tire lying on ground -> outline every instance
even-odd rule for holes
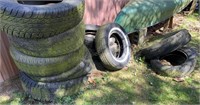
[[[42,58],[29,56],[22,53],[18,51],[13,47],[11,47],[10,51],[11,55],[14,60],[15,63],[20,70],[30,75],[35,76],[52,76],[60,74],[67,71],[71,69],[80,63],[86,53],[86,48],[84,45],[79,49],[66,55],[62,56],[47,58]]]
[[[46,101],[52,101],[56,98],[74,94],[79,91],[80,91],[81,86],[83,86],[83,83],[87,81],[87,77],[85,76],[78,78],[62,82],[46,83],[41,82],[37,82],[33,80],[27,75],[23,72],[20,72],[20,77],[23,89],[24,89],[27,94],[28,94],[33,98],[37,100]]]
[[[1,30],[5,32],[10,35],[25,38],[46,38],[52,36],[57,35],[66,31],[72,28],[78,24],[82,20],[84,12],[84,0],[68,0],[48,1],[36,1],[16,0],[0,0],[0,14],[1,22],[0,26]]]
[[[84,41],[84,36],[85,30],[83,22],[80,22],[77,26],[65,32],[55,36],[44,39],[26,39],[8,35],[10,41],[15,48],[21,52],[28,55],[38,57],[51,57],[63,55],[67,54],[74,51],[78,49],[83,45]]]
[[[88,50],[87,53],[82,61],[75,67],[69,70],[58,75],[46,77],[42,77],[30,76],[30,79],[31,77],[34,81],[45,82],[59,82],[72,79],[77,78],[84,76],[86,76],[92,69],[92,65],[91,61],[92,59],[90,54]]]
[[[139,55],[144,57],[148,60],[153,59],[160,56],[164,56],[166,54],[176,50],[176,49],[180,48],[185,45],[191,40],[191,36],[187,30],[183,29],[184,30],[180,30],[169,34],[170,35],[164,38],[159,42],[154,44],[151,46],[144,49],[140,50]]]
[[[150,63],[153,69],[153,70],[162,75],[164,75],[174,77],[183,77],[188,75],[193,71],[197,61],[196,60],[197,53],[196,52],[194,49],[188,47],[184,47],[165,55],[156,59],[151,60]]]
[[[117,24],[113,23],[102,26],[98,29],[97,34],[95,40],[95,45],[99,56],[105,67],[110,70],[117,70],[121,69],[127,65],[130,59],[131,54],[130,43],[128,38],[125,32],[122,27]]]

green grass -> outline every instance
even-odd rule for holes
[[[173,81],[173,79],[169,77],[165,77],[155,74],[141,58],[140,62],[136,62],[132,57],[132,61],[129,66],[129,70],[123,70],[111,73],[107,73],[102,79],[95,80],[98,82],[95,86],[90,85],[79,95],[72,101],[76,104],[84,104],[88,105],[93,104],[170,104],[168,105],[175,104],[199,104],[200,94],[200,68],[200,60],[198,56],[198,62],[194,72],[183,82],[177,82]],[[179,26],[174,28],[174,30],[185,28],[189,30],[192,36],[192,40],[189,45],[197,49],[200,43],[200,38],[199,34],[197,30],[190,29],[189,25],[185,25],[184,21],[188,22],[188,23],[199,22],[195,13],[194,15],[190,16],[186,16],[183,22],[179,24]]]
[[[61,99],[57,99],[55,103],[60,104],[75,104],[79,105],[84,104],[84,105],[103,104],[159,104],[163,105],[168,104],[166,105],[187,104],[200,104],[200,57],[198,57],[198,62],[196,66],[195,71],[183,82],[176,82],[171,78],[158,75],[153,72],[144,61],[143,58],[136,62],[132,57],[131,63],[127,66],[129,66],[128,70],[122,70],[115,72],[111,72],[113,73],[108,72],[101,78],[95,79],[96,84],[94,85],[92,84],[88,85],[82,90],[78,93],[72,96],[66,96]],[[173,29],[176,30],[184,28],[188,28],[192,36],[192,41],[188,44],[196,49],[196,50],[200,50],[199,48],[200,40],[200,36],[198,30],[193,30],[194,27],[190,27],[190,25],[184,23],[189,23],[193,24],[199,21],[196,15],[193,16],[186,16],[181,24]],[[28,100],[25,96],[20,93],[13,93],[15,94],[9,102],[7,99],[7,103],[16,104],[26,104],[30,103],[43,104],[45,103],[35,101],[29,98]]]

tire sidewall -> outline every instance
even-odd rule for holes
[[[107,29],[105,34],[106,36],[104,38],[106,46],[105,52],[104,52],[107,57],[110,60],[108,61],[112,61],[112,64],[115,65],[115,68],[120,69],[124,67],[124,65],[125,65],[129,62],[130,58],[130,51],[131,53],[130,47],[130,43],[125,32],[122,27],[117,24],[113,23],[109,26],[113,26],[108,28]],[[118,58],[114,57],[109,47],[109,39],[113,32],[113,31],[117,31],[115,30],[119,31],[120,35],[119,33],[118,35],[122,41],[123,46],[124,50],[124,51],[121,57],[119,58],[121,59],[116,59]]]
[[[131,58],[129,57],[130,53],[129,55],[130,50],[129,47],[130,44],[127,38],[127,37],[122,29],[118,27],[115,27],[111,28],[111,29],[107,38],[106,39],[108,43],[106,43],[108,47],[108,49],[112,59],[118,63],[122,63],[127,62],[127,59]],[[109,39],[112,34],[113,30],[114,32],[116,30],[120,32],[118,35],[122,41],[123,47],[124,48],[123,51],[124,52],[120,58],[118,59],[115,57],[113,55],[110,49],[109,48]],[[128,45],[127,47],[125,46]]]
[[[187,58],[184,63],[183,63],[180,65],[173,66],[169,66],[163,65],[159,59],[160,58],[155,59],[150,61],[151,66],[159,72],[162,73],[163,71],[166,75],[167,72],[172,72],[174,71],[178,73],[176,74],[172,75],[174,74],[169,75],[167,74],[168,76],[175,77],[182,77],[188,75],[193,71],[196,64],[196,57],[197,55],[195,51],[191,48],[187,47],[184,47],[177,50],[178,51],[179,51],[185,54]]]
[[[41,8],[39,9],[44,8],[49,8],[49,4],[39,5],[33,5],[21,4],[17,2],[19,1],[15,0],[6,0],[6,2],[13,3],[18,6],[21,7],[34,8],[32,7]],[[68,4],[75,4],[73,3],[77,4],[79,2],[83,2],[86,0],[62,0],[61,2],[57,3],[51,4],[51,7],[56,8],[61,7],[59,6],[66,7],[61,5]]]

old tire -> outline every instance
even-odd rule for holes
[[[18,51],[13,47],[12,46],[10,50],[11,54],[12,58],[13,58],[15,63],[20,70],[30,75],[35,76],[52,76],[60,74],[69,70],[76,66],[76,65],[80,63],[84,56],[86,52],[86,47],[84,46],[79,49],[66,55],[62,56],[47,58],[42,58],[29,56],[22,53]]]
[[[91,59],[92,59],[90,54],[89,51],[88,52],[82,61],[75,67],[69,70],[58,75],[46,77],[42,77],[30,76],[30,79],[31,77],[34,81],[45,82],[59,82],[73,79],[78,78],[84,76],[86,76],[92,69]]]
[[[84,25],[82,21],[80,24],[70,30],[67,31],[61,34],[51,37],[44,39],[26,39],[8,35],[10,41],[15,48],[21,52],[28,55],[38,57],[52,57],[64,55],[72,52],[78,49],[83,45],[84,41]]]
[[[113,23],[109,24],[108,24],[101,27],[99,29],[97,32],[97,34],[95,40],[95,44],[97,51],[98,54],[105,67],[110,70],[117,70],[121,69],[127,65],[130,59],[131,54],[130,43],[128,38],[125,32],[121,26],[117,24]]]
[[[60,0],[63,2],[47,4],[39,5],[33,5],[21,4],[16,1],[18,0],[0,0],[0,15],[1,21],[0,28],[9,35],[25,38],[46,38],[52,36],[57,35],[66,31],[72,28],[78,24],[82,20],[84,12],[84,0]],[[43,2],[41,1],[35,1],[38,2]],[[23,1],[27,1],[25,0],[20,0]],[[47,2],[51,2],[53,1],[49,1]]]
[[[188,75],[193,71],[197,61],[196,60],[197,53],[196,53],[194,49],[186,47],[182,48],[181,48],[175,51],[165,55],[156,59],[151,60],[150,63],[153,69],[154,70],[158,73],[162,75],[173,77],[183,77]],[[166,60],[166,61],[170,62],[171,65],[163,63],[162,60]]]
[[[166,54],[176,50],[177,49],[182,47],[188,43],[191,39],[191,36],[187,30],[183,29],[184,30],[180,30],[176,32],[173,32],[173,34],[171,34],[167,37],[163,39],[159,42],[154,44],[151,46],[144,49],[140,50],[139,54],[144,57],[148,60],[153,59],[160,56],[164,56]]]
[[[66,81],[60,82],[49,83],[37,82],[33,80],[26,74],[22,72],[20,72],[20,77],[22,85],[22,86],[26,93],[28,94],[33,98],[37,100],[44,101],[53,101],[54,99],[59,97],[60,98],[67,95],[71,95],[74,94],[79,91],[80,88],[87,79],[87,77],[82,77]]]

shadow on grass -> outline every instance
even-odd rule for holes
[[[122,71],[125,73],[129,73],[127,77],[113,76],[113,75],[106,82],[104,80],[100,80],[99,85],[97,81],[96,86],[91,86],[86,89],[85,90],[80,96],[78,96],[77,100],[75,100],[77,104],[130,104],[139,103],[160,104],[164,104],[166,103],[171,104],[175,103],[180,104],[198,104],[199,102],[199,96],[200,92],[199,90],[200,86],[198,80],[189,79],[190,82],[186,81],[181,83],[178,83],[166,77],[162,77],[155,74],[151,71],[149,72],[141,71],[137,71],[137,73],[139,72],[143,72],[140,74],[135,76],[133,72],[130,70],[126,71]]]

